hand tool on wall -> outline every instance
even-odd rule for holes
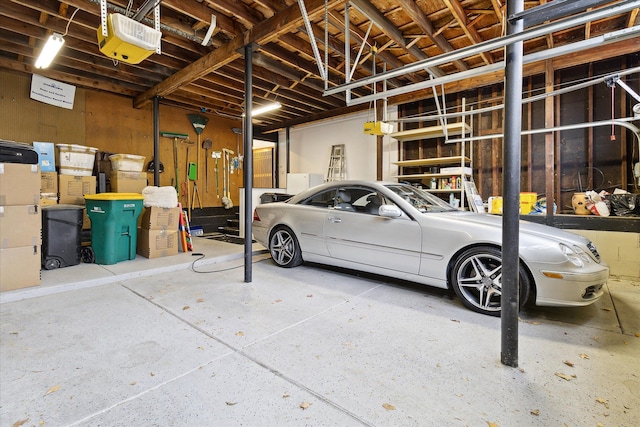
[[[242,129],[233,127],[232,130],[236,135],[236,149],[237,157],[235,157],[233,161],[235,170],[240,174],[240,172],[242,161],[242,157],[240,154],[240,146],[239,137],[242,133]]]
[[[213,153],[212,151],[212,156],[215,160],[215,168],[214,168],[216,183],[216,194],[217,198],[220,198],[219,187],[219,160],[221,156],[222,152],[218,151],[214,151]]]
[[[200,162],[200,141],[201,135],[205,128],[205,127],[209,120],[208,118],[199,114],[188,114],[187,116],[195,130],[197,134],[197,164],[199,168]],[[195,181],[198,179],[197,172],[196,173]]]
[[[179,187],[178,160],[178,141],[189,139],[187,134],[183,134],[171,132],[165,132],[161,131],[160,134],[163,137],[169,138],[173,139],[173,149],[174,161],[175,177],[174,186],[177,192],[179,190],[178,185]]]
[[[230,161],[231,157],[234,153],[233,151],[225,148],[223,148],[223,196],[222,201],[226,209],[229,209],[233,207],[233,203],[231,199],[230,192],[230,174],[231,166]]]
[[[208,161],[209,155],[208,150],[212,147],[213,143],[211,139],[207,138],[203,141],[202,146],[205,150],[205,190],[208,194]]]
[[[192,141],[186,140],[181,142],[187,145],[186,154],[185,175],[185,179],[182,185],[183,195],[186,195],[186,206],[189,208],[188,213],[189,220],[191,217],[191,213],[190,209],[191,203],[191,199],[189,181],[189,168],[190,164],[189,159],[190,155],[190,146],[195,143]]]

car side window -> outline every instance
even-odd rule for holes
[[[316,194],[312,197],[308,199],[301,201],[300,204],[318,207],[325,208],[333,207],[336,193],[336,190],[332,189],[321,193]]]

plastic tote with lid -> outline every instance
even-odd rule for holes
[[[113,264],[122,261],[135,259],[136,255],[137,231],[137,222],[143,206],[143,195],[136,193],[101,193],[93,195],[85,195],[87,213],[91,221],[91,245],[95,255],[95,263],[104,265]]]

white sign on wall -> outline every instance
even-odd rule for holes
[[[76,87],[35,74],[33,74],[32,79],[30,97],[35,100],[48,104],[68,109],[73,109],[74,100]]]

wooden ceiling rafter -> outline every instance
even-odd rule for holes
[[[99,0],[4,0],[0,11],[0,68],[30,75],[35,71],[32,64],[50,32],[64,33],[75,8],[81,9],[72,20],[64,47],[51,67],[38,73],[67,83],[130,97],[136,106],[149,107],[151,98],[157,94],[163,104],[193,109],[197,108],[238,117],[242,110],[244,88],[243,45],[254,44],[254,95],[257,100],[277,97],[284,104],[282,109],[261,119],[260,128],[272,131],[279,127],[327,118],[331,115],[367,109],[367,104],[347,107],[343,93],[324,96],[325,83],[319,75],[311,40],[318,44],[324,65],[325,49],[328,55],[330,80],[326,82],[329,88],[345,83],[345,30],[350,32],[349,58],[354,62],[362,43],[366,45],[355,67],[355,81],[372,75],[372,46],[376,47],[375,59],[377,71],[398,69],[424,58],[432,58],[505,35],[506,0],[353,0],[348,27],[344,21],[345,0],[328,0],[328,20],[325,19],[325,0],[305,0],[312,34],[308,34],[296,0],[163,0],[161,4],[162,54],[154,54],[139,64],[116,63],[98,50],[96,32],[100,22]],[[637,8],[628,13],[593,21],[576,28],[556,32],[525,41],[525,52],[535,52],[640,24]],[[468,70],[503,60],[504,49],[492,49],[439,65],[436,72],[447,74]],[[415,68],[412,72],[397,75],[387,81],[388,88],[397,88],[429,79],[429,71]],[[468,84],[491,84],[497,76],[490,74],[446,86],[445,92],[456,91]],[[432,90],[423,90],[388,99],[389,104],[433,97]],[[130,0],[108,0],[109,12],[125,11]],[[206,47],[200,43],[210,24],[212,14],[216,16],[216,27]],[[354,98],[371,95],[373,84],[351,90]],[[622,43],[617,55],[637,54],[637,46]],[[550,2],[546,0],[526,0],[524,7],[528,9]],[[584,55],[570,54],[562,64],[571,63]],[[139,8],[144,0],[133,0],[131,10]],[[363,40],[371,21],[375,23],[367,40]],[[597,7],[615,6],[621,3],[612,0]],[[595,58],[603,52],[591,52]],[[152,22],[148,15],[143,24]],[[607,56],[614,51],[606,49]]]

